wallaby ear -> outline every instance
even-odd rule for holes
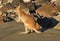
[[[20,4],[19,6],[16,8],[20,8]]]
[[[15,9],[19,9],[21,6],[20,5],[15,8]]]

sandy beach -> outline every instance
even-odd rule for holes
[[[38,34],[34,32],[29,34],[20,34],[18,33],[24,31],[24,28],[23,23],[19,23],[19,24],[13,21],[12,22],[8,22],[3,24],[0,24],[0,41],[60,41],[60,30],[50,29],[49,29],[42,33]]]

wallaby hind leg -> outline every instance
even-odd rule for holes
[[[36,29],[32,29],[37,33],[42,33]]]

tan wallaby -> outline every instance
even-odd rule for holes
[[[31,15],[29,15],[25,13],[21,10],[21,6],[19,5],[20,6],[16,7],[14,11],[15,11],[18,16],[18,19],[15,21],[20,22],[20,19],[24,24],[25,28],[25,32],[21,32],[20,34],[26,34],[30,32],[27,30],[34,31],[37,33],[41,33],[42,32],[38,31],[38,24],[37,26],[38,22],[37,24],[35,20]]]
[[[56,4],[49,3],[47,4],[46,4],[41,7],[40,7],[36,10],[36,14],[37,14],[41,15],[39,16],[50,17],[58,15],[57,13],[59,10],[59,6],[54,5]]]

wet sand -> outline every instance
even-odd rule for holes
[[[15,22],[11,21],[13,22],[9,22],[2,24],[0,24],[0,41],[60,41],[60,30],[50,29],[49,29],[44,32],[40,34],[35,33],[35,32],[28,34],[17,34],[20,32],[24,31],[24,27],[22,23],[19,23],[19,24]]]

